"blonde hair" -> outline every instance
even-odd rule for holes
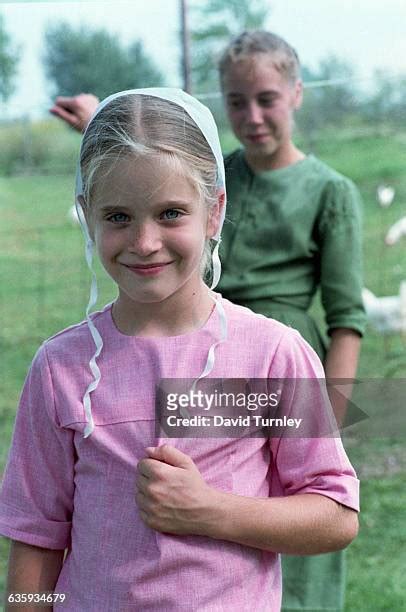
[[[90,213],[96,185],[101,175],[105,176],[123,156],[133,156],[135,160],[140,157],[153,156],[166,159],[195,186],[200,202],[208,207],[208,211],[217,201],[217,163],[211,148],[196,123],[182,107],[170,101],[153,96],[129,94],[114,99],[101,110],[90,123],[83,138],[80,161],[81,172],[82,176],[85,214]],[[210,241],[207,240],[202,259],[202,275],[206,274],[211,252]]]
[[[233,63],[244,60],[256,54],[267,54],[271,56],[275,67],[292,85],[300,78],[300,64],[299,57],[295,49],[282,38],[273,33],[261,30],[254,30],[252,31],[246,31],[239,35],[230,42],[224,50],[219,62],[219,71],[221,84],[223,85],[225,75],[228,69]]]

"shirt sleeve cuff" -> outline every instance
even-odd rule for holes
[[[358,333],[362,338],[365,332],[366,322],[364,318],[348,318],[348,317],[341,319],[338,317],[328,321],[328,335],[331,336],[332,332],[336,329],[341,328],[350,329]]]
[[[323,482],[319,486],[315,483],[295,492],[297,493],[309,493],[323,495],[345,506],[358,512],[360,511],[359,496],[359,480],[355,477],[347,475],[341,475],[339,479],[333,478],[330,483],[328,478],[323,478]]]
[[[43,548],[59,550],[68,547],[70,540],[71,522],[62,522],[49,520],[42,517],[34,516],[27,516],[20,510],[0,504],[0,534],[8,538]]]

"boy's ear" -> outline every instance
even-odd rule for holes
[[[298,110],[301,106],[303,101],[303,83],[300,79],[298,80],[297,80],[294,86],[294,100],[293,104],[294,106],[294,110]]]
[[[216,234],[219,228],[219,225],[221,221],[224,208],[225,204],[225,190],[221,187],[217,192],[217,202],[211,207],[207,224],[207,238],[213,238]]]

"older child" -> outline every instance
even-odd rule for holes
[[[339,549],[351,542],[357,531],[358,482],[339,439],[333,437],[177,439],[172,443],[155,432],[155,390],[161,379],[191,378],[306,379],[322,378],[322,367],[316,355],[296,331],[225,300],[203,282],[202,271],[210,257],[209,240],[219,238],[224,212],[224,171],[215,125],[206,108],[179,90],[153,89],[116,93],[100,105],[83,138],[76,196],[83,212],[89,264],[94,243],[104,268],[118,285],[117,301],[45,342],[36,355],[24,388],[0,499],[0,533],[12,539],[8,595],[49,591],[66,595],[63,605],[55,598],[54,608],[70,611],[191,610],[199,611],[242,610],[280,610],[281,580],[278,553],[313,555]],[[290,400],[292,407],[300,399],[294,387]],[[218,262],[214,254],[214,278],[218,277]]]
[[[324,365],[326,377],[332,379],[354,379],[356,372],[360,342],[365,326],[365,314],[362,299],[362,247],[360,198],[354,184],[312,155],[305,155],[292,141],[294,115],[303,102],[299,59],[295,50],[283,39],[268,31],[245,32],[231,41],[223,53],[220,63],[220,80],[229,119],[234,132],[243,146],[225,158],[230,223],[224,227],[222,256],[223,273],[219,288],[228,299],[296,328],[316,351]],[[282,557],[284,587],[283,610],[342,610],[344,606],[345,560],[343,552],[311,558]],[[317,289],[320,289],[330,340],[328,347],[308,311]],[[344,421],[346,402],[335,399],[334,408],[339,423]]]

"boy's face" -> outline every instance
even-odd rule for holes
[[[88,222],[103,266],[119,287],[119,299],[127,304],[129,308],[163,301],[176,295],[180,298],[201,286],[200,265],[206,238],[214,236],[217,226],[199,197],[194,185],[164,158],[152,157],[137,159],[125,156],[106,173],[101,168],[92,201]]]
[[[271,55],[263,53],[257,53],[247,58],[230,64],[223,78],[223,90],[228,116],[233,130],[236,136],[244,146],[248,156],[257,157],[268,157],[277,154],[280,149],[291,143],[294,111],[300,107],[302,99],[302,85],[299,80],[294,84],[290,83],[285,76],[276,69]]]

